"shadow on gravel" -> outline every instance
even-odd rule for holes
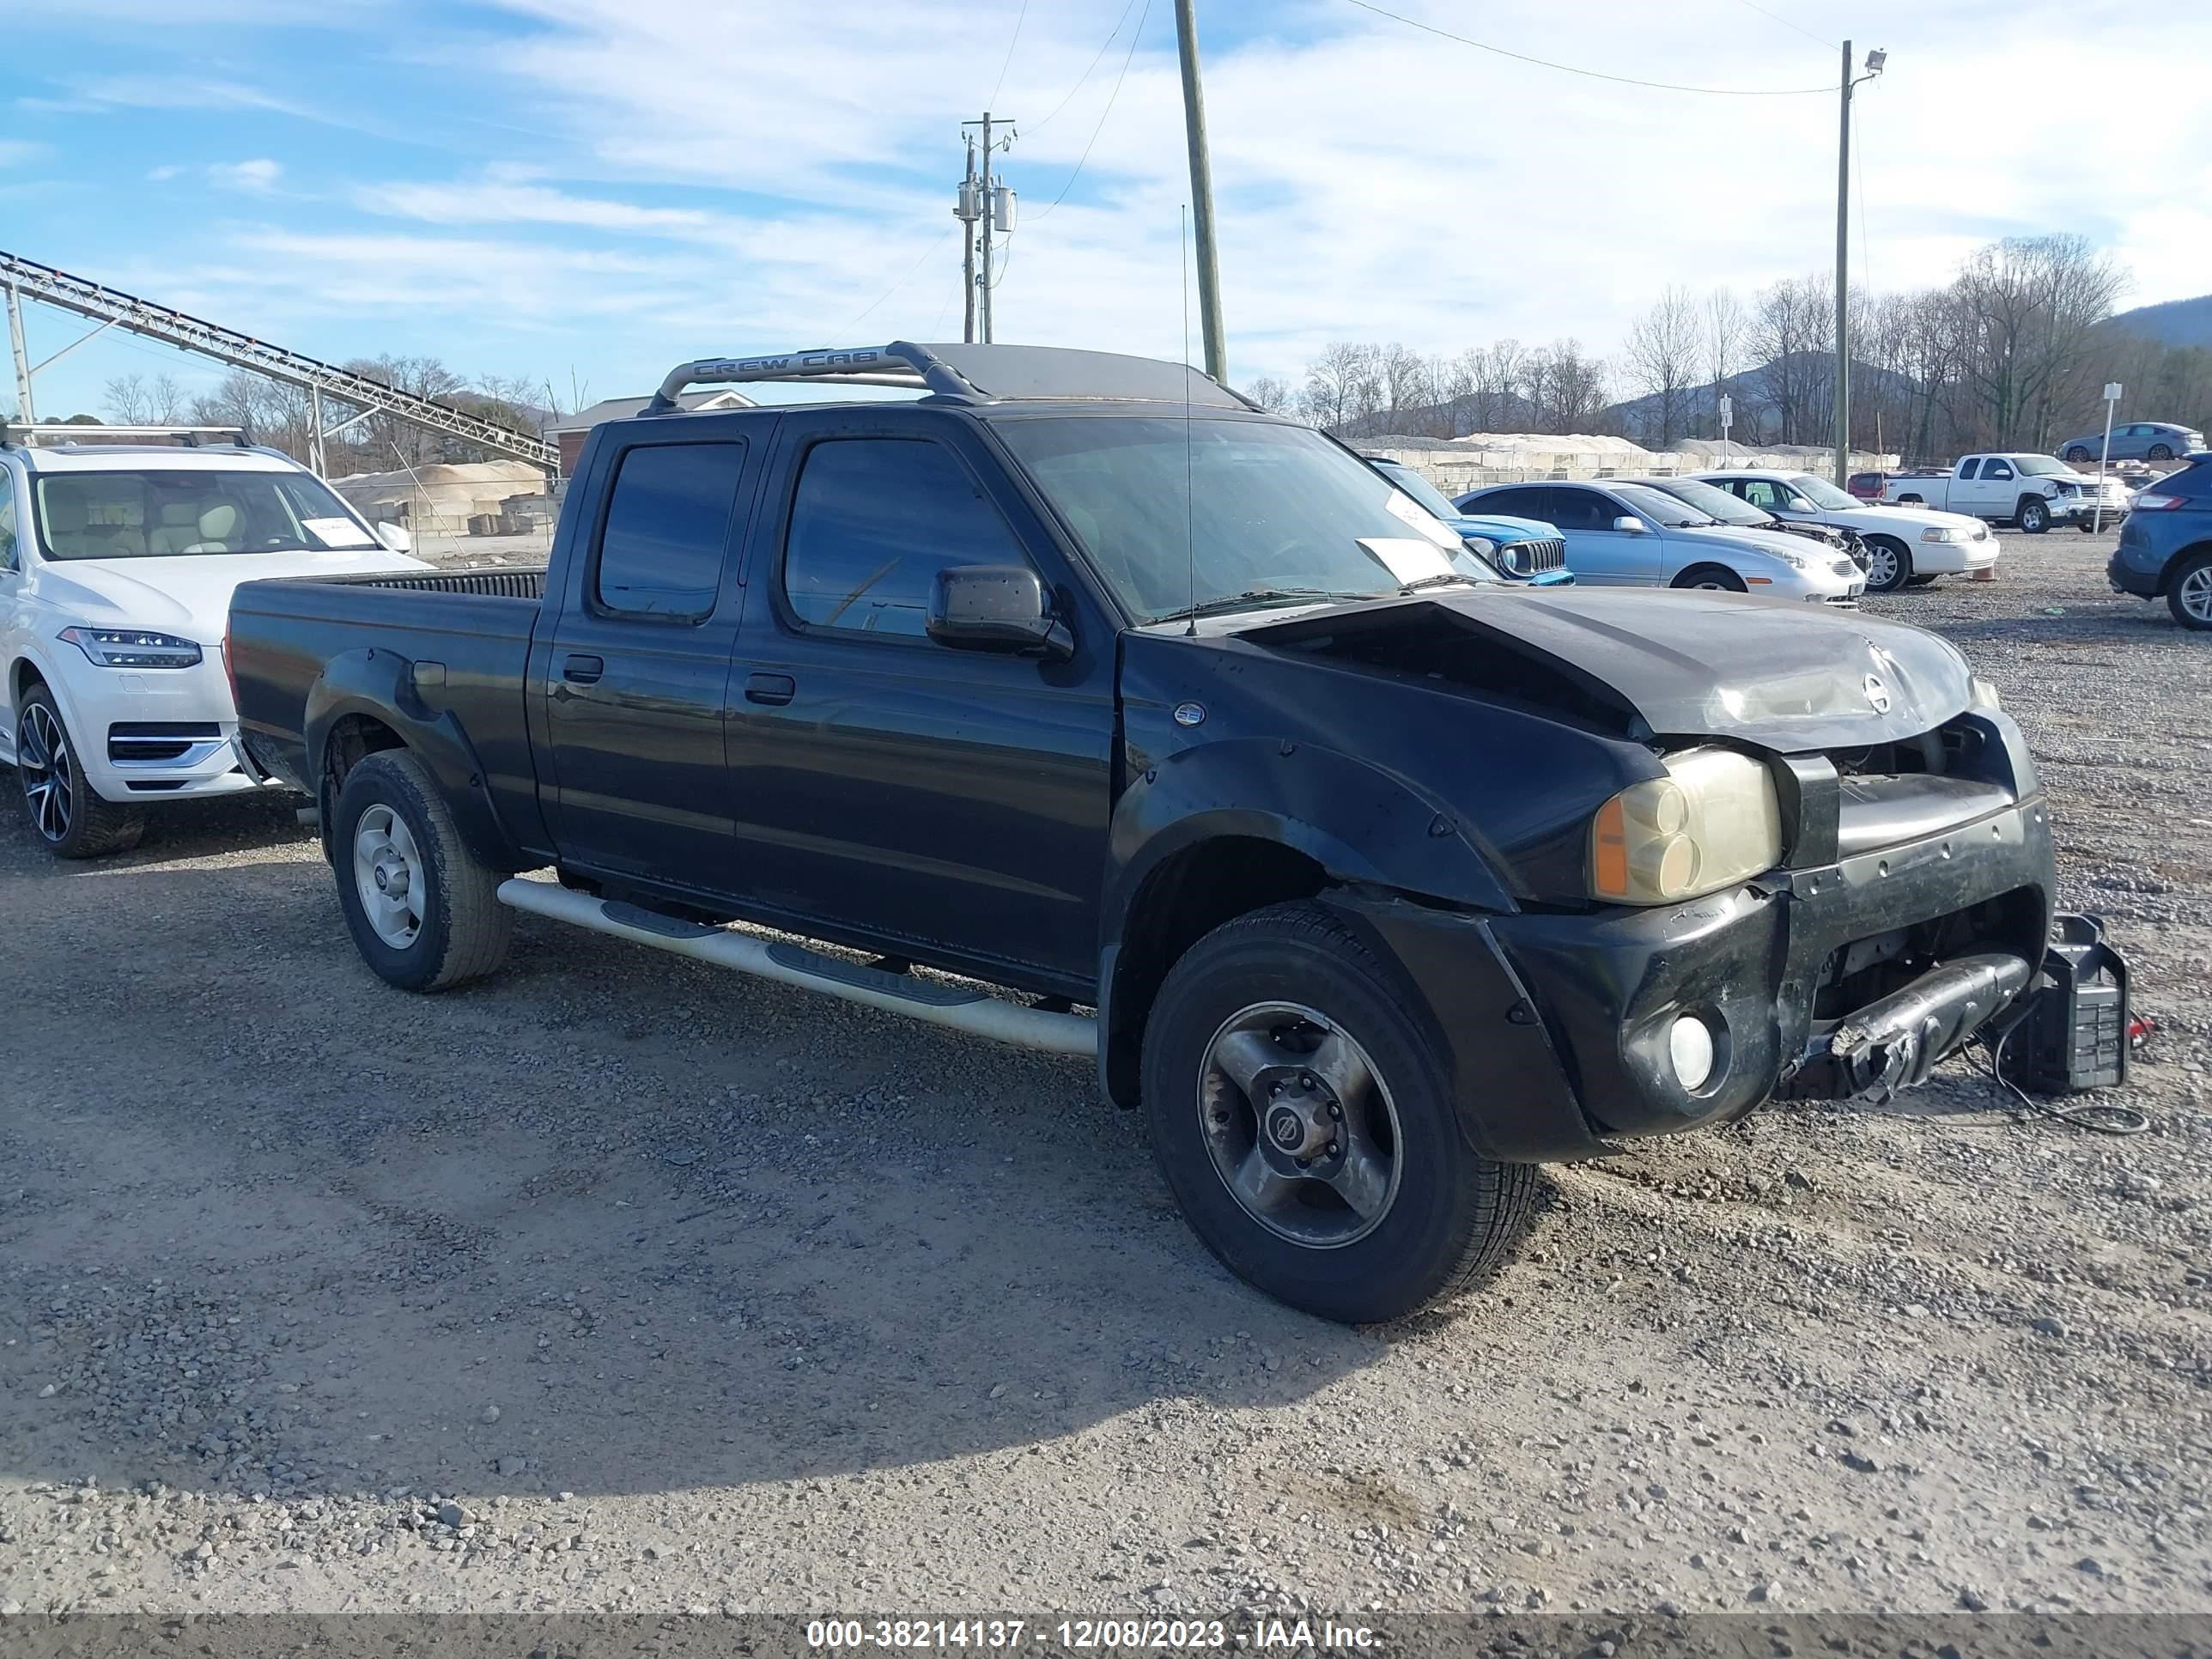
[[[938,1461],[980,1453],[1079,1462],[1067,1440],[1110,1421],[1136,1456],[1152,1425],[1230,1407],[1288,1407],[1387,1352],[1383,1339],[1293,1315],[1231,1279],[1181,1224],[1134,1120],[1099,1099],[1087,1065],[1009,1051],[545,924],[520,924],[507,969],[472,990],[424,999],[383,987],[355,958],[311,842],[252,864],[108,870],[110,881],[54,882],[41,848],[0,838],[0,970],[52,1012],[9,1033],[9,1109],[0,1115],[0,1474],[286,1494],[624,1492],[902,1468],[927,1484]],[[216,851],[247,842],[243,823],[196,844]]]
[[[143,838],[133,851],[98,860],[70,860],[52,857],[33,835],[24,812],[17,773],[0,764],[0,857],[7,857],[9,875],[64,875],[125,869],[149,862],[252,853],[294,843],[315,845],[315,830],[298,822],[297,810],[309,804],[306,797],[272,791],[165,804],[148,811]]]

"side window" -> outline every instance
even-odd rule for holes
[[[1556,488],[1547,492],[1552,521],[1563,529],[1589,530],[1607,529],[1626,509],[1617,509],[1610,501],[1589,490]]]
[[[854,438],[823,441],[808,452],[799,478],[786,544],[783,571],[784,592],[794,614],[813,627],[915,637],[925,635],[928,594],[938,571],[963,565],[1028,563],[1007,526],[951,451],[929,440]]]
[[[1749,504],[1771,512],[1779,501],[1779,492],[1774,485],[1765,480],[1750,480],[1742,484],[1742,495]]]
[[[0,571],[13,571],[19,568],[15,526],[15,510],[12,483],[4,472],[0,472]]]
[[[1972,481],[1977,477],[1977,470],[1980,464],[1978,459],[1970,459],[1962,463],[1958,471],[1958,478],[1962,481]]]
[[[1525,488],[1505,490],[1485,495],[1479,501],[1468,503],[1463,510],[1474,514],[1496,514],[1549,521],[1544,490]]]
[[[2014,471],[2008,462],[1992,458],[1984,464],[1983,477],[1984,480],[2005,481],[2014,478]]]
[[[623,453],[613,482],[594,579],[595,598],[603,609],[621,613],[697,621],[713,611],[720,588],[744,453],[742,442],[640,446]]]

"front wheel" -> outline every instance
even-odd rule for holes
[[[1737,573],[1724,567],[1709,564],[1694,567],[1679,574],[1671,584],[1674,588],[1741,592],[1747,592],[1747,584]]]
[[[1157,1161],[1190,1226],[1224,1264],[1250,1284],[1292,1306],[1336,1322],[1364,1322],[1397,1318],[1462,1292],[1504,1259],[1523,1230],[1534,1198],[1533,1168],[1482,1158],[1468,1149],[1457,1120],[1440,1038],[1417,1013],[1420,1000],[1401,975],[1322,907],[1304,902],[1274,906],[1226,922],[1194,945],[1168,974],[1147,1021],[1142,1052],[1142,1094]]]
[[[2147,459],[2153,461],[2166,461],[2172,459],[2173,453],[2170,446],[2163,443],[2151,445],[2147,453]]]
[[[144,830],[144,814],[137,807],[110,802],[96,793],[84,776],[57,702],[48,687],[38,684],[28,692],[19,712],[15,738],[15,765],[32,827],[52,853],[67,859],[88,859],[127,850],[137,844]]]
[[[2176,621],[2185,629],[2195,630],[2212,629],[2212,555],[2199,555],[2176,571],[2167,591],[2169,608]]]
[[[2089,450],[2079,444],[2069,447],[2063,457],[2069,464],[2083,465],[2094,459]]]
[[[349,931],[362,957],[380,977],[400,988],[425,992],[447,989],[494,973],[506,957],[513,915],[495,896],[501,874],[478,861],[461,837],[445,800],[422,762],[403,750],[388,750],[372,754],[352,769],[338,794],[331,839],[340,903]]]
[[[2024,534],[2037,535],[2045,533],[2050,527],[2051,520],[2048,507],[2040,498],[2029,498],[2020,504],[2016,514],[2016,522]]]
[[[1910,551],[1903,543],[1887,536],[1869,538],[1867,544],[1869,560],[1866,574],[1868,592],[1884,593],[1894,592],[1915,580]]]

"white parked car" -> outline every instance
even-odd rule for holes
[[[1820,523],[1853,531],[1860,536],[1868,553],[1867,586],[1870,592],[1888,592],[1907,586],[1926,586],[1944,574],[1966,574],[1996,563],[2001,546],[1987,524],[1971,515],[1919,507],[1896,507],[1866,503],[1813,474],[1752,470],[1707,473],[1701,478],[1784,520]]]
[[[64,442],[29,447],[17,428],[0,432],[0,761],[14,765],[35,833],[58,855],[89,858],[135,845],[149,805],[258,787],[237,765],[231,744],[237,718],[222,651],[232,591],[256,579],[428,568],[404,553],[404,531],[374,529],[326,485],[282,453],[234,442],[198,447]]]

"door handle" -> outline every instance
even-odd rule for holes
[[[605,670],[604,659],[598,655],[571,654],[565,657],[562,663],[562,678],[570,684],[588,684],[600,680]]]
[[[755,672],[749,675],[745,684],[744,695],[748,702],[773,706],[789,704],[795,693],[795,681],[792,677],[777,673]]]

